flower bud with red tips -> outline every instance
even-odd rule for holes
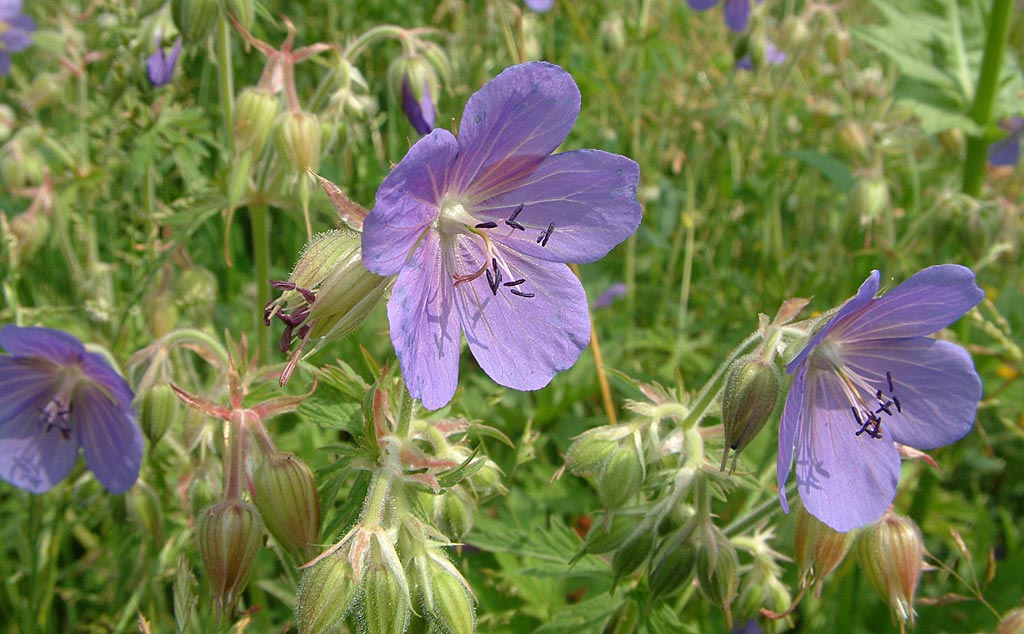
[[[279,453],[268,457],[253,475],[253,498],[268,530],[286,551],[305,562],[312,554],[311,550],[317,541],[320,527],[320,513],[318,493],[315,479],[311,470],[305,463],[290,453]]]
[[[247,583],[258,548],[262,542],[263,527],[258,511],[249,503],[239,500],[225,500],[202,510],[195,521],[195,539],[207,573],[218,614],[229,616]]]
[[[873,587],[889,605],[894,614],[900,621],[913,623],[916,615],[913,606],[915,593],[923,567],[924,544],[920,530],[910,517],[894,514],[890,511],[874,524],[866,528],[858,540],[858,552],[861,568]]]

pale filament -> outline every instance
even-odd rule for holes
[[[453,286],[457,286],[462,283],[474,280],[484,274],[491,265],[492,257],[493,259],[491,241],[488,236],[479,231],[469,229],[470,232],[477,235],[483,239],[485,244],[486,257],[481,268],[471,273],[465,274],[459,274],[453,273],[452,276],[455,281]]]

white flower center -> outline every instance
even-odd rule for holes
[[[463,233],[466,227],[475,225],[477,221],[466,209],[463,203],[458,200],[451,200],[447,198],[443,198],[440,205],[440,213],[436,223],[436,227],[442,234],[447,236],[458,233]]]

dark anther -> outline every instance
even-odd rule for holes
[[[885,412],[887,415],[892,416],[892,412],[891,412],[890,408],[893,403],[892,401],[887,401],[883,402],[879,402],[879,407],[875,413]]]
[[[886,377],[889,390],[890,394],[894,392],[894,386],[891,374],[891,372],[887,371],[886,373]]]
[[[882,421],[875,413],[865,412],[866,418],[863,422],[855,407],[851,407],[855,420],[862,427],[855,433],[856,437],[866,433],[873,438],[881,438],[882,434],[879,429],[880,425]]]
[[[505,220],[506,224],[514,229],[525,231],[525,227],[516,221],[516,219],[523,209],[525,205],[519,204],[510,216],[509,218]]]
[[[528,293],[520,291],[516,288],[510,288],[510,292],[515,295],[526,298],[532,298],[536,295],[532,293]]]
[[[548,225],[546,230],[544,231],[537,237],[536,242],[542,246],[545,247],[555,227],[553,222]]]
[[[894,395],[892,395],[892,403],[896,406],[897,412],[901,413],[902,411],[901,405],[899,399]]]
[[[499,270],[495,269],[495,273],[493,275],[490,269],[485,270],[485,271],[488,284],[493,295],[497,295],[498,290],[501,284],[501,274]]]
[[[483,222],[475,225],[475,228],[480,229],[492,229],[497,227],[497,223],[489,221],[487,222]]]
[[[507,282],[504,283],[504,286],[508,287],[512,287],[521,285],[521,284],[525,283],[526,279],[525,278],[521,278],[516,280]]]
[[[496,258],[492,258],[492,267],[495,272],[495,274],[499,274],[498,264]]]
[[[285,281],[279,281],[271,280],[270,285],[274,288],[286,291],[295,291],[302,295],[305,300],[310,304],[314,303],[315,299],[315,293],[311,290],[296,286],[293,282]]]

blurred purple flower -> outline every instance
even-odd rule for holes
[[[410,393],[431,410],[450,402],[457,385],[461,333],[465,333],[470,350],[483,370],[501,385],[522,390],[540,389],[558,372],[573,365],[589,341],[590,325],[585,294],[579,280],[564,263],[596,261],[636,230],[642,217],[636,193],[640,167],[629,158],[596,150],[579,150],[550,155],[570,132],[580,110],[580,93],[571,76],[557,65],[533,61],[506,69],[470,98],[463,113],[458,138],[440,127],[418,141],[382,182],[362,234],[363,260],[369,270],[380,275],[399,275],[387,307],[391,335]]]
[[[555,0],[523,0],[528,8],[536,12],[548,12],[553,6]]]
[[[609,307],[618,299],[627,295],[628,288],[625,283],[617,283],[610,286],[593,301],[591,305],[593,309],[600,309]]]
[[[14,485],[34,493],[45,492],[70,474],[82,447],[87,465],[105,488],[114,493],[123,493],[137,480],[144,443],[131,406],[133,394],[127,384],[99,354],[87,352],[82,343],[70,334],[46,328],[9,326],[0,329],[0,346],[11,356],[0,356],[0,477]]]
[[[970,269],[950,264],[925,268],[877,299],[880,275],[874,270],[855,295],[839,309],[787,368],[795,377],[785,403],[780,427],[777,475],[782,507],[790,511],[785,489],[795,449],[796,477],[801,500],[807,511],[837,531],[845,532],[877,521],[894,500],[900,469],[900,457],[896,443],[919,449],[933,449],[956,441],[971,429],[983,387],[968,352],[956,344],[927,337],[954,322],[980,302],[984,295]]]
[[[1020,141],[1024,133],[1024,117],[1011,117],[1000,122],[1000,127],[1007,132],[1008,136],[990,145],[988,152],[988,162],[993,166],[1014,166],[1020,160],[1021,152]]]
[[[751,0],[724,0],[724,4],[723,11],[726,24],[729,29],[735,32],[742,32],[746,28],[751,11]],[[719,0],[687,0],[690,7],[698,11],[704,11],[709,9],[718,4]],[[763,0],[756,0],[757,4]]]
[[[434,126],[435,116],[435,110],[431,95],[429,82],[424,80],[421,99],[417,100],[413,90],[410,86],[408,76],[402,78],[401,92],[403,109],[413,127],[419,134],[424,135],[430,133]]]
[[[787,54],[776,47],[772,41],[766,38],[764,41],[764,61],[769,65],[779,65],[785,62],[787,58]],[[754,68],[752,57],[749,53],[736,62],[735,67],[738,70],[752,71]]]
[[[176,40],[169,54],[165,52],[165,49],[159,45],[159,37],[157,43],[157,49],[147,60],[147,73],[150,84],[154,87],[159,87],[167,84],[171,79],[179,56],[182,48],[183,39],[180,35]]]
[[[7,75],[10,70],[10,53],[21,51],[31,45],[32,41],[31,34],[36,28],[34,20],[29,16],[21,15],[22,7],[22,0],[0,0],[0,75]]]

